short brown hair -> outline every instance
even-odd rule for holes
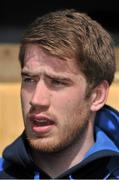
[[[47,14],[37,18],[29,27],[25,33],[21,42],[19,57],[22,68],[24,63],[25,46],[29,43],[33,43],[37,44],[49,52],[50,54],[55,55],[61,58],[72,57],[76,59],[80,69],[84,74],[86,78],[88,83],[95,86],[104,80],[107,80],[110,85],[114,77],[115,67],[115,58],[113,45],[111,37],[107,31],[98,23],[92,19],[87,15],[78,11],[71,9],[64,10],[60,10],[53,12]]]

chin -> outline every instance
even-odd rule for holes
[[[45,138],[33,139],[29,139],[28,137],[28,141],[31,147],[35,150],[40,152],[49,153],[55,153],[61,151],[63,149],[62,144],[58,142],[55,140],[52,139],[54,138]]]

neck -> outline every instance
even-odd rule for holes
[[[94,143],[93,132],[93,126],[91,122],[89,122],[89,126],[87,130],[83,136],[84,137],[78,138],[80,139],[73,143],[69,146],[63,150],[59,152],[55,153],[44,153],[33,151],[33,158],[35,162],[38,167],[46,172],[50,177],[54,178],[61,174],[72,167],[81,162],[85,156],[87,152],[93,144]]]

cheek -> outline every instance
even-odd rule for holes
[[[53,102],[54,100],[54,105],[53,105],[55,110],[57,110],[57,111],[62,113],[64,116],[63,112],[67,112],[68,110],[68,114],[71,113],[77,109],[80,109],[78,108],[82,105],[80,104],[83,104],[84,98],[84,94],[82,94],[82,93],[78,91],[79,92],[75,91],[69,91],[71,92],[64,93],[61,95],[62,94],[57,94],[57,97],[56,95],[54,99]]]
[[[24,112],[25,115],[29,110],[30,108],[30,104],[31,94],[22,89],[21,92],[21,100],[22,108]]]
[[[74,90],[73,87],[71,91],[70,89],[68,92],[68,90],[61,94],[59,93],[58,92],[56,96],[55,96],[57,100],[55,101],[58,103],[60,104],[58,105],[65,106],[65,108],[68,106],[74,106],[80,104],[83,100],[84,102],[85,96],[85,92],[84,91],[80,89],[81,90],[77,89],[79,90]]]

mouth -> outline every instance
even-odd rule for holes
[[[46,126],[53,125],[55,123],[53,121],[45,118],[41,118],[43,119],[32,119],[32,124],[33,124],[37,126]]]
[[[40,134],[42,134],[47,133],[51,131],[55,124],[55,121],[51,119],[50,118],[43,115],[44,116],[38,115],[33,115],[29,116],[29,117],[31,124],[31,125],[33,132]]]

